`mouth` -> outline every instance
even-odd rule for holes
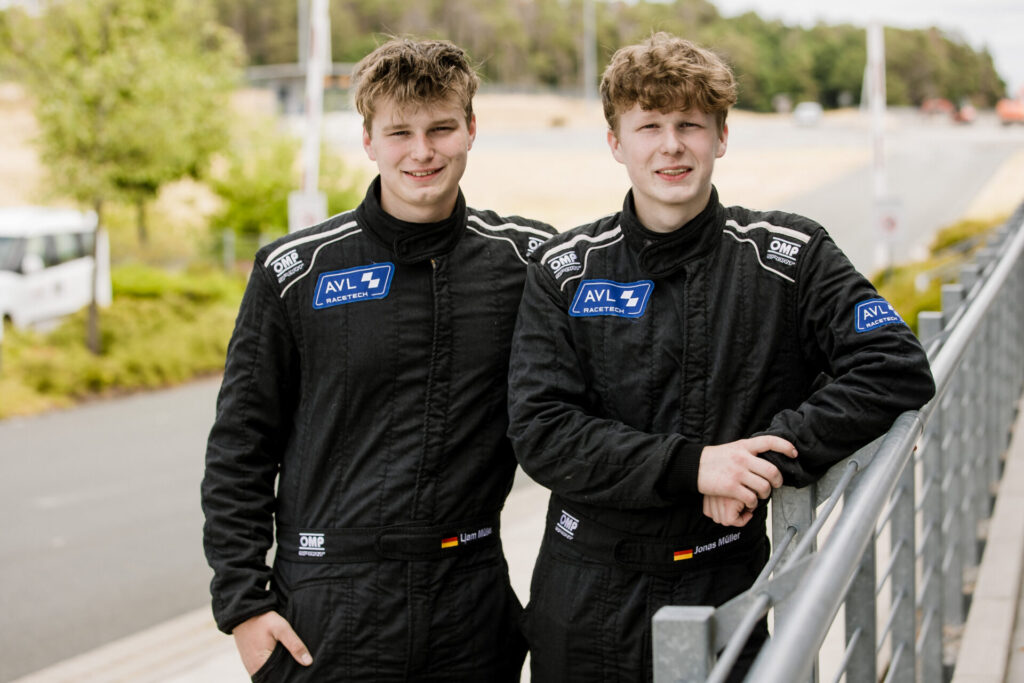
[[[675,180],[686,176],[692,171],[692,167],[679,166],[671,167],[659,169],[654,173],[659,176],[671,180]]]
[[[440,174],[444,167],[439,168],[406,171],[402,171],[405,175],[416,180],[430,179]]]

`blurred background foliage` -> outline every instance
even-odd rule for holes
[[[641,40],[653,30],[665,30],[713,47],[729,60],[740,81],[739,107],[757,111],[770,111],[774,96],[785,93],[794,101],[817,100],[827,107],[856,104],[860,99],[866,53],[864,28],[848,25],[790,26],[749,13],[726,19],[709,0],[642,1],[630,2],[595,0],[599,73],[617,48]],[[486,84],[502,88],[535,88],[580,89],[582,68],[583,0],[422,0],[412,3],[401,0],[330,0],[333,60],[337,62],[356,62],[389,34],[445,37],[465,48],[478,63]],[[891,105],[920,105],[925,98],[943,97],[955,102],[968,98],[981,107],[992,106],[1006,90],[987,51],[974,49],[961,37],[931,28],[919,30],[886,29],[888,98]],[[241,37],[252,65],[294,62],[297,51],[297,3],[293,0],[213,0],[217,18]]]

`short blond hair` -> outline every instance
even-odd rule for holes
[[[370,130],[377,103],[383,98],[391,99],[401,108],[445,101],[454,102],[464,109],[468,126],[472,118],[472,100],[479,83],[479,78],[462,49],[447,41],[437,40],[416,40],[408,38],[392,38],[362,59],[356,66],[354,74],[355,85],[354,96],[356,109],[363,117],[366,130]]]
[[[603,75],[600,88],[605,118],[610,128],[617,133],[618,117],[637,103],[643,110],[683,110],[692,108],[715,115],[720,134],[723,130],[728,110],[737,101],[736,84],[731,68],[718,55],[687,40],[658,31],[643,43],[624,47],[615,52]]]

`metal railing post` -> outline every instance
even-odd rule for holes
[[[656,612],[652,621],[653,671],[655,683],[698,683],[706,680],[715,661],[713,623],[715,608],[703,606],[664,606]]]
[[[893,568],[890,578],[890,587],[892,616],[891,643],[893,658],[890,667],[890,680],[912,682],[916,680],[915,652],[917,628],[916,619],[916,581],[915,478],[914,461],[911,457],[900,478],[900,484],[894,495],[897,501],[890,522],[890,545]]]
[[[926,426],[921,448],[922,498],[921,505],[922,545],[923,549],[921,561],[922,584],[920,601],[921,623],[918,652],[922,681],[943,681],[943,588],[945,580],[942,551],[951,543],[943,531],[943,484],[944,480],[942,443],[943,437],[941,400]],[[921,312],[918,316],[919,335],[926,348],[942,334],[942,314],[938,312]]]

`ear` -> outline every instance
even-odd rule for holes
[[[476,130],[476,118],[475,113],[471,115],[468,128],[469,138],[467,147],[467,151],[472,149],[472,146],[475,140]]]
[[[364,124],[362,131],[362,144],[365,151],[371,161],[376,161],[376,156],[372,146],[372,141],[369,133]]]
[[[613,129],[609,128],[606,135],[607,143],[611,151],[614,158],[620,163],[625,164],[621,148],[621,144]]]
[[[716,152],[716,158],[722,158],[725,154],[727,147],[728,134],[729,134],[728,124],[726,123],[723,128],[718,140],[718,148]]]

